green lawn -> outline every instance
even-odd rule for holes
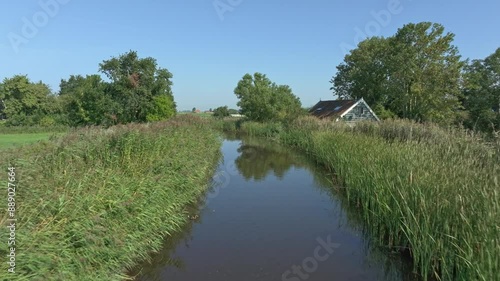
[[[54,133],[30,133],[26,134],[0,134],[0,149],[3,149],[18,145],[22,145],[36,142],[42,140],[48,140],[51,135],[54,135]]]

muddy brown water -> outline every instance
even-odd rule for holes
[[[346,203],[345,198],[332,181],[332,176],[301,153],[272,143],[265,139],[245,138],[234,138],[227,136],[222,147],[223,158],[213,179],[212,187],[198,205],[189,207],[191,220],[182,232],[165,239],[163,250],[151,256],[151,262],[145,262],[129,273],[138,281],[254,281],[348,280],[355,281],[368,280],[417,280],[410,270],[410,265],[397,254],[391,254],[378,247],[371,246],[369,237],[365,234],[357,216],[357,210]]]

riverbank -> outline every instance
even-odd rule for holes
[[[220,140],[217,134],[198,118],[180,117],[169,121],[150,124],[134,124],[112,127],[108,129],[87,128],[70,133],[59,139],[30,146],[2,151],[2,169],[6,175],[0,177],[2,186],[7,187],[7,166],[15,166],[15,219],[17,219],[15,231],[15,273],[8,273],[9,263],[2,262],[0,268],[0,280],[122,280],[126,278],[126,270],[147,257],[151,251],[159,250],[165,237],[180,230],[188,219],[185,206],[197,200],[204,191],[220,157]],[[5,257],[9,254],[7,239],[0,246],[0,254]],[[1,237],[9,237],[5,226],[1,231]],[[7,224],[7,215],[1,218],[3,225]]]
[[[352,128],[341,123],[333,124],[306,117],[289,124],[272,123],[262,124],[251,122],[234,122],[216,123],[217,128],[229,131],[239,131],[250,135],[266,137],[287,145],[295,146],[306,152],[336,175],[336,179],[346,187],[343,191],[351,204],[358,207],[368,230],[379,243],[392,250],[404,252],[412,256],[416,271],[425,279],[435,277],[444,280],[495,280],[500,269],[500,245],[499,241],[500,201],[499,185],[500,163],[500,153],[498,144],[489,144],[457,130],[443,130],[435,126],[399,121],[359,124]]]

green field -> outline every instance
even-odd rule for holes
[[[47,140],[55,133],[37,133],[23,134],[19,133],[21,134],[0,134],[0,149],[3,149],[15,146],[23,145],[37,142],[43,140]]]

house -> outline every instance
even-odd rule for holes
[[[309,113],[312,115],[322,119],[327,118],[333,119],[336,121],[343,120],[352,122],[365,120],[380,121],[380,120],[362,97],[360,100],[338,100],[320,101],[309,110]]]

